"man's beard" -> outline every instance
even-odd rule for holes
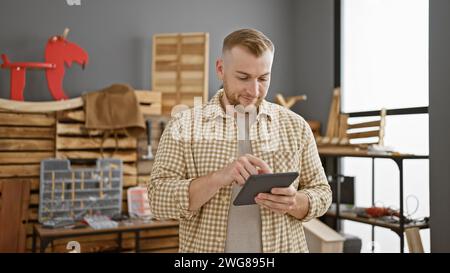
[[[239,100],[237,96],[233,96],[233,93],[228,91],[230,90],[229,89],[227,84],[225,80],[223,82],[223,86],[224,94],[226,97],[230,105],[236,106],[241,104],[240,103]],[[258,108],[264,99],[264,97],[263,96],[259,96],[256,101],[253,105]],[[244,106],[247,107],[248,105]],[[234,94],[236,94],[235,92]]]

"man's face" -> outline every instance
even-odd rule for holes
[[[223,53],[222,59],[218,59],[216,63],[216,73],[223,82],[224,91],[229,104],[236,106],[241,105],[245,107],[249,105],[254,105],[258,107],[267,94],[270,83],[270,75],[273,59],[273,53],[269,50],[265,51],[260,57],[256,57],[246,49],[240,46],[236,46],[229,50]]]

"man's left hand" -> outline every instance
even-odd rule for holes
[[[276,213],[281,214],[285,214],[287,213],[299,219],[303,219],[308,212],[309,208],[309,200],[307,196],[303,193],[296,190],[292,185],[288,187],[280,188],[273,188],[270,193],[259,193],[255,198],[256,203]]]

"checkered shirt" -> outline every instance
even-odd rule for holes
[[[208,103],[178,113],[169,121],[161,138],[148,185],[151,210],[156,219],[179,219],[179,252],[224,252],[227,230],[227,219],[231,198],[231,185],[222,188],[206,203],[196,211],[189,211],[189,186],[192,180],[220,169],[237,158],[237,128],[235,118],[225,113],[219,102],[223,92],[222,88]],[[260,206],[262,225],[262,240],[263,252],[308,252],[302,222],[321,216],[326,212],[331,202],[331,191],[322,167],[313,135],[308,123],[299,115],[283,107],[264,100],[259,107],[255,122],[250,129],[250,137],[253,154],[268,163],[274,173],[298,171],[301,175],[294,182],[293,186],[309,198],[309,210],[305,218],[300,220],[288,214],[277,214]]]

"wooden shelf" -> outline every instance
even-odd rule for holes
[[[381,227],[388,228],[392,230],[397,233],[400,233],[400,223],[391,223],[381,219],[375,218],[370,218],[360,217],[355,214],[357,213],[347,212],[340,212],[339,218],[344,220],[348,220],[363,223]],[[414,221],[410,223],[405,223],[405,230],[409,228],[417,228],[422,229],[429,228],[429,224],[424,221]],[[324,215],[332,217],[336,217],[336,212],[331,210],[330,210]]]
[[[318,151],[320,156],[335,157],[357,157],[376,158],[380,158],[403,159],[428,159],[429,157],[428,155],[424,155],[404,154],[395,152],[389,153],[371,152],[365,149],[355,147],[343,146],[318,146]]]

